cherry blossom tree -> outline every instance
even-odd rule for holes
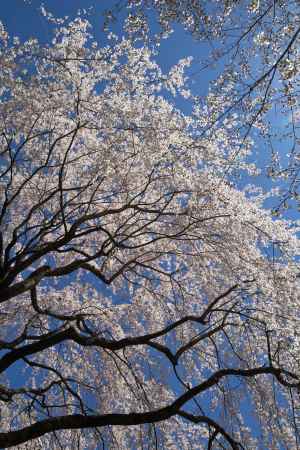
[[[59,24],[52,43],[44,47],[32,39],[24,43],[11,39],[1,27],[0,180],[1,209],[0,214],[0,356],[1,448],[117,448],[203,448],[214,449],[299,448],[299,311],[298,224],[274,218],[263,207],[267,196],[251,185],[240,191],[234,185],[234,175],[242,170],[253,174],[257,168],[247,161],[252,142],[231,131],[242,123],[238,116],[218,130],[203,135],[201,125],[210,118],[209,108],[200,108],[196,102],[192,116],[184,115],[176,106],[176,97],[190,95],[184,70],[192,61],[188,58],[180,61],[165,75],[155,61],[155,51],[151,47],[136,45],[132,39],[110,36],[110,44],[100,47],[93,39],[87,20],[78,18],[72,22]]]

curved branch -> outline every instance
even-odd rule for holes
[[[195,416],[187,412],[183,411],[179,411],[178,414],[179,415],[184,418],[196,424],[201,423],[205,423],[210,426],[212,426],[215,430],[215,436],[216,438],[217,434],[221,434],[230,444],[233,450],[240,450],[241,447],[240,444],[235,441],[219,424],[210,418],[206,416]]]
[[[179,397],[171,404],[165,407],[154,410],[141,413],[127,413],[129,414],[116,413],[100,415],[90,415],[90,416],[79,414],[61,416],[48,419],[42,420],[18,430],[0,433],[0,446],[6,448],[21,444],[28,441],[42,436],[47,433],[67,429],[81,429],[94,427],[115,426],[130,426],[160,422],[168,419],[176,415],[184,416],[184,418],[195,419],[187,413],[180,410],[187,402],[208,389],[216,385],[223,378],[228,376],[249,377],[265,374],[273,375],[280,382],[279,376],[281,375],[281,370],[273,367],[259,367],[251,369],[223,369],[216,372],[204,382],[189,390]],[[236,442],[231,439],[231,446]],[[237,445],[231,448],[238,449]],[[225,437],[230,436],[224,431],[226,433]]]
[[[25,345],[15,349],[4,355],[0,360],[0,373],[4,372],[7,368],[16,362],[16,361],[29,355],[37,353],[63,342],[67,340],[71,340],[84,347],[96,346],[113,351],[121,350],[127,347],[142,345],[149,345],[164,353],[175,366],[179,358],[182,353],[198,342],[212,335],[223,327],[217,327],[199,336],[199,339],[193,340],[188,344],[180,349],[174,356],[168,348],[158,343],[152,341],[152,340],[163,336],[186,322],[193,322],[205,324],[205,319],[208,313],[217,302],[232,292],[237,286],[233,286],[226,291],[218,296],[208,307],[201,316],[186,316],[174,322],[168,326],[156,332],[134,337],[129,337],[118,340],[111,340],[100,337],[96,335],[84,323],[84,329],[90,336],[85,336],[77,332],[75,328],[71,326],[65,329],[41,337],[37,342]],[[35,290],[35,277],[34,280],[34,285],[31,289],[31,299],[34,307],[38,312],[42,312],[47,314],[47,310],[43,311],[38,307]],[[62,320],[69,319],[69,316],[61,315],[50,313],[49,315]],[[77,314],[71,319],[78,320],[83,316]]]

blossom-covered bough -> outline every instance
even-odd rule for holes
[[[299,203],[299,173],[300,169],[299,130],[299,110],[300,106],[299,89],[300,9],[298,0],[158,0],[120,0],[111,4],[116,6],[107,12],[107,19],[113,17],[118,18],[120,9],[129,11],[126,21],[127,28],[134,36],[148,39],[149,33],[153,37],[153,28],[150,24],[156,19],[160,26],[160,36],[166,36],[173,32],[174,23],[180,24],[200,43],[193,75],[194,79],[199,81],[203,76],[211,79],[210,92],[205,102],[210,111],[210,115],[203,128],[203,133],[218,123],[221,127],[236,114],[240,116],[239,131],[245,136],[251,135],[260,135],[260,154],[263,146],[268,150],[268,176],[272,179],[281,180],[281,198],[274,209],[274,214],[279,214],[289,206]],[[210,72],[216,68],[220,74],[214,80]]]
[[[170,94],[188,96],[183,69],[191,60],[182,60],[167,75],[161,72],[149,48],[134,45],[130,39],[115,39],[101,48],[93,41],[86,21],[79,18],[67,25],[61,24],[51,46],[41,47],[34,39],[21,44],[1,30],[0,179],[1,211],[0,322],[0,386],[1,420],[0,447],[37,448],[223,448],[244,449],[267,448],[298,448],[299,368],[299,284],[297,224],[273,219],[263,206],[266,197],[257,189],[249,186],[242,192],[235,188],[233,174],[242,171],[255,172],[255,167],[245,160],[252,147],[249,140],[240,141],[229,126],[211,130],[205,138],[199,129],[208,112],[196,106],[192,116],[186,116],[176,108]],[[239,150],[239,158],[231,158]]]

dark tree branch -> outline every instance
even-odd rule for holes
[[[253,377],[265,374],[273,375],[280,382],[280,378],[281,371],[272,367],[260,367],[251,369],[223,369],[216,372],[204,382],[192,388],[178,398],[168,406],[154,410],[142,413],[138,413],[120,414],[116,413],[110,414],[89,416],[78,414],[61,416],[40,421],[19,430],[0,433],[0,446],[6,448],[14,446],[42,436],[47,433],[67,429],[81,429],[95,427],[114,426],[131,426],[144,424],[155,423],[169,419],[173,416],[178,415],[196,423],[198,418],[183,411],[181,409],[187,402],[208,389],[216,385],[225,377],[231,376],[242,377]],[[226,431],[208,418],[203,417],[201,421],[211,425],[221,434],[226,438],[234,450],[238,450],[238,445],[230,436]],[[297,385],[299,388],[299,381]]]

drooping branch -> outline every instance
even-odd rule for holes
[[[226,315],[223,322],[218,326],[211,330],[205,331],[185,345],[184,345],[174,354],[165,346],[152,340],[163,336],[182,325],[188,322],[194,322],[202,325],[206,324],[206,318],[208,313],[212,312],[214,306],[222,299],[228,296],[237,289],[237,285],[234,285],[218,296],[208,306],[200,316],[186,316],[178,320],[158,331],[140,336],[132,337],[128,337],[118,340],[110,340],[100,337],[91,331],[83,319],[83,314],[79,314],[71,316],[56,314],[46,310],[41,310],[38,305],[35,286],[31,288],[31,298],[34,309],[39,313],[44,315],[48,314],[56,319],[82,323],[84,331],[88,333],[88,336],[77,333],[75,326],[71,326],[65,329],[50,333],[45,336],[36,337],[37,341],[12,350],[4,355],[0,360],[0,373],[4,371],[18,360],[30,355],[40,352],[68,340],[71,340],[84,347],[91,347],[93,346],[114,351],[120,350],[129,347],[143,345],[148,345],[165,354],[170,360],[172,364],[176,365],[181,355],[199,342],[211,336],[224,328]],[[24,335],[23,340],[27,337]]]
[[[67,429],[80,429],[96,427],[113,426],[131,426],[144,424],[155,423],[169,419],[173,416],[178,415],[197,423],[197,418],[181,410],[184,405],[196,396],[216,385],[225,377],[231,376],[242,377],[254,377],[260,375],[273,375],[280,383],[281,370],[273,367],[259,367],[250,369],[224,369],[216,372],[204,382],[190,389],[169,405],[159,409],[142,413],[115,414],[111,414],[88,416],[79,414],[60,416],[40,421],[16,431],[11,431],[0,434],[0,445],[7,448],[16,445],[35,439],[47,433]],[[223,435],[231,445],[233,449],[238,449],[238,444],[230,437],[228,433],[208,418],[201,418],[204,420],[199,420],[215,427],[219,433]],[[299,387],[299,381],[292,386]]]
[[[178,415],[196,424],[203,423],[204,423],[214,428],[215,430],[214,438],[216,438],[218,434],[222,435],[231,446],[233,450],[239,450],[242,448],[240,443],[236,442],[225,430],[224,428],[220,426],[217,422],[206,416],[196,416],[185,411],[181,410],[178,413]]]

